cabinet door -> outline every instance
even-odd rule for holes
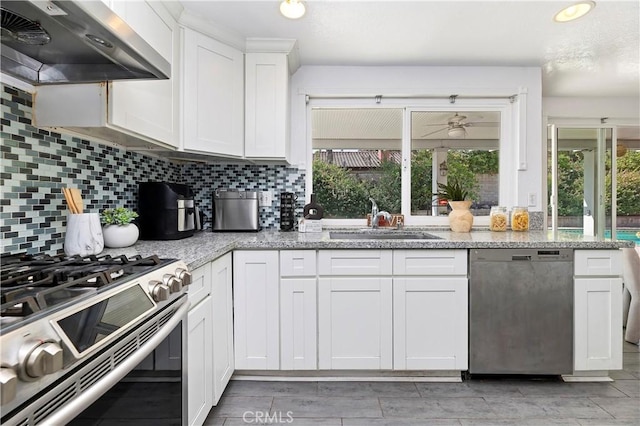
[[[317,317],[316,278],[282,278],[280,282],[280,318],[281,370],[313,370],[317,368]]]
[[[192,275],[192,283],[186,287],[189,301],[192,307],[196,306],[201,301],[206,297],[211,294],[212,286],[211,263],[208,263],[191,271]]]
[[[393,279],[394,319],[394,370],[466,370],[468,366],[468,289],[466,277],[409,277]]]
[[[283,53],[247,53],[245,57],[246,61],[245,86],[245,156],[253,158],[271,158],[286,159],[288,155],[288,107],[289,99],[288,82],[289,72],[287,62],[287,55]]]
[[[622,369],[622,279],[615,277],[603,278],[576,278],[574,292],[574,350],[574,367],[576,371]]]
[[[281,277],[315,277],[317,273],[316,260],[316,250],[281,250],[279,254],[280,256],[280,273]]]
[[[393,250],[393,275],[417,275],[421,276],[430,275],[467,275],[467,250],[454,250],[450,249],[442,250],[433,249],[423,250]]]
[[[622,250],[574,250],[575,259],[574,264],[574,272],[576,276],[591,276],[595,275],[602,276],[616,276],[621,274],[623,269]]]
[[[319,331],[319,369],[392,369],[392,279],[369,276],[344,278],[326,277],[319,278],[318,305]]]
[[[207,296],[204,300],[190,310],[188,314],[188,373],[188,425],[199,425],[203,424],[213,404],[212,346],[211,296]]]
[[[180,79],[178,66],[180,57],[179,50],[180,42],[177,22],[163,6],[154,2],[153,6],[144,1],[125,2],[117,1],[113,3],[113,10],[171,64],[171,78],[166,80],[142,81],[121,81],[111,82],[109,86],[109,124],[176,147],[179,143],[179,83]]]
[[[190,29],[182,29],[184,57],[183,70],[183,145],[183,149],[239,157],[243,155],[244,147],[244,64],[242,52]]]
[[[318,271],[319,275],[329,275],[334,276],[338,275],[361,276],[370,275],[374,276],[387,275],[391,275],[393,266],[392,257],[392,250],[366,250],[320,250],[318,253]]]
[[[246,369],[266,370],[279,368],[279,299],[278,290],[279,284],[278,261],[278,251],[234,251],[233,256],[233,269],[235,366],[237,370]]]
[[[217,404],[234,371],[233,330],[232,272],[232,256],[230,253],[211,263],[213,282],[212,292],[213,318],[212,330],[213,352],[213,406]]]

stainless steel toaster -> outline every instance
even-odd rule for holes
[[[212,203],[213,207],[213,231],[260,231],[259,210],[259,192],[255,191],[219,190],[214,191]]]

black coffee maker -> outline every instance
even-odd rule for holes
[[[138,210],[139,216],[138,220],[140,231],[140,238],[144,240],[175,240],[193,236],[197,223],[193,192],[189,186],[182,184],[163,182],[141,182],[138,186]]]
[[[292,231],[295,226],[295,204],[297,197],[295,193],[289,192],[284,192],[280,194],[280,230],[285,231]]]

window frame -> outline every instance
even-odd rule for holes
[[[313,167],[312,110],[318,108],[359,108],[397,108],[403,110],[401,153],[402,157],[401,170],[401,212],[404,216],[406,226],[439,226],[448,227],[449,222],[447,216],[441,217],[411,215],[411,112],[449,112],[454,113],[458,111],[491,111],[500,113],[499,164],[499,205],[507,205],[508,192],[511,188],[507,173],[502,172],[510,169],[506,165],[510,158],[516,158],[517,146],[516,124],[518,118],[517,103],[508,97],[482,97],[457,99],[452,103],[449,97],[429,98],[386,97],[382,98],[370,97],[336,97],[310,98],[307,104],[306,113],[307,164],[309,165],[306,175],[306,197],[308,201],[313,190]],[[322,219],[325,226],[366,226],[366,218],[360,219]],[[489,226],[489,216],[475,216],[473,226]]]

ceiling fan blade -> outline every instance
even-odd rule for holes
[[[462,124],[465,126],[474,127],[498,127],[500,123],[498,122],[470,122]]]
[[[438,123],[434,124],[423,124],[422,127],[437,126],[448,126],[448,123]]]
[[[444,128],[428,133],[421,136],[419,137],[422,138],[423,138],[434,134],[448,129],[448,127],[444,127]]]

